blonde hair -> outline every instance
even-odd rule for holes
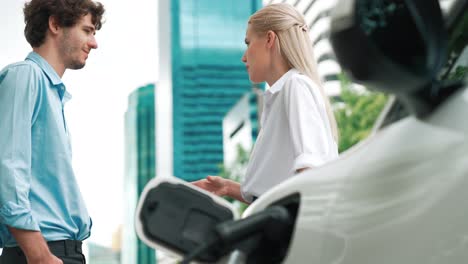
[[[319,76],[317,72],[317,65],[314,59],[312,43],[308,33],[308,28],[303,15],[292,6],[284,3],[279,4],[271,4],[264,7],[252,15],[249,20],[250,28],[257,34],[265,34],[270,30],[276,33],[277,37],[275,42],[277,48],[284,60],[288,63],[290,67],[294,68],[306,75],[316,82],[323,97],[334,140],[338,142],[338,131],[336,121],[328,98],[325,93]]]

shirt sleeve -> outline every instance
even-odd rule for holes
[[[6,225],[20,229],[40,231],[39,226],[32,215],[29,199],[30,184],[31,178],[31,132],[32,120],[37,93],[37,80],[34,69],[29,65],[16,65],[8,68],[0,72],[0,223]]]
[[[294,152],[294,160],[293,171],[303,168],[313,168],[324,164],[327,160],[329,150],[327,133],[327,125],[321,112],[325,113],[325,105],[318,87],[311,81],[306,80],[300,77],[293,77],[285,86],[285,95],[284,99],[286,114],[288,118],[290,134]]]
[[[253,195],[249,194],[243,190],[243,186],[241,183],[240,192],[241,196],[244,200],[245,201],[249,203],[252,203],[253,201]]]

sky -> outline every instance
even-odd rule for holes
[[[70,130],[73,152],[73,165],[78,182],[93,222],[93,228],[89,241],[107,246],[111,245],[112,235],[123,221],[124,135],[124,116],[127,106],[128,95],[137,88],[157,81],[158,74],[157,11],[157,1],[141,0],[126,1],[122,0],[101,0],[106,9],[104,26],[96,35],[98,49],[92,51],[84,68],[76,71],[70,70],[66,71],[63,80],[72,97],[65,107],[65,113]],[[22,8],[25,0],[0,0],[0,68],[4,68],[7,64],[23,60],[31,50],[23,35],[24,26]]]

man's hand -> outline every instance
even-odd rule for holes
[[[8,227],[14,238],[15,238],[26,257],[28,264],[63,264],[62,260],[58,258],[51,253],[47,244],[42,235],[40,231],[34,231],[19,229],[12,227]]]
[[[61,260],[49,252],[50,253],[46,256],[41,257],[43,258],[37,259],[30,259],[28,256],[27,259],[28,264],[63,264],[62,260]]]

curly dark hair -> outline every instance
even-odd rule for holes
[[[59,26],[66,27],[72,27],[84,16],[88,14],[92,14],[92,22],[98,31],[102,25],[102,18],[105,10],[103,5],[99,2],[95,2],[92,0],[32,0],[26,3],[25,3],[23,11],[24,13],[25,27],[24,33],[27,40],[32,47],[39,47],[44,43],[49,21],[49,17],[55,17]]]

